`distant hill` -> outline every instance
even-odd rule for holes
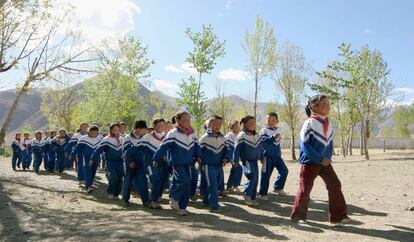
[[[41,98],[41,93],[48,90],[37,88],[32,90],[28,93],[23,95],[19,104],[8,131],[7,138],[9,139],[14,132],[21,129],[26,123],[31,126],[34,130],[38,129],[42,130],[48,128],[48,122],[46,118],[40,110]],[[0,123],[4,122],[7,113],[15,97],[15,90],[7,90],[5,91],[0,91]],[[143,96],[148,95],[150,92],[164,102],[167,106],[174,107],[176,106],[176,98],[167,95],[158,91],[152,91],[141,84],[138,95]],[[226,97],[232,104],[236,108],[243,108],[251,111],[253,107],[253,103],[236,95],[232,95],[227,97]],[[372,132],[376,135],[382,127],[393,125],[392,114],[395,109],[388,111],[386,120],[375,128]],[[264,114],[267,103],[263,102],[258,102],[258,122],[262,123],[264,119]],[[84,81],[75,85],[75,89],[80,90],[84,87]],[[214,98],[206,101],[206,105],[209,107],[214,100]],[[148,112],[150,113],[156,112],[155,108],[150,107]],[[286,124],[281,124],[282,131],[287,130]],[[77,97],[80,102],[82,97]]]

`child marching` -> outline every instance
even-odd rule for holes
[[[164,156],[168,154],[168,165],[172,166],[173,176],[173,184],[171,185],[170,200],[172,208],[177,211],[177,214],[182,215],[187,215],[188,213],[186,209],[189,201],[190,195],[191,168],[196,161],[200,162],[201,153],[198,141],[194,132],[190,125],[191,121],[191,117],[189,113],[185,111],[180,111],[174,116],[177,123],[177,127],[168,132],[168,133],[154,156],[154,161],[158,163],[163,162]]]
[[[91,158],[90,166],[93,166],[95,162],[99,167],[99,163],[101,158],[101,154],[105,151],[105,158],[107,161],[107,166],[109,174],[108,179],[108,187],[107,191],[109,199],[117,199],[120,194],[122,189],[123,171],[122,146],[122,142],[119,136],[120,132],[119,128],[119,124],[115,123],[110,126],[110,134],[103,139],[100,143],[98,147],[94,152]]]
[[[31,142],[30,133],[24,133],[23,146],[25,147],[24,151],[23,160],[23,170],[29,169],[32,161],[32,151]]]
[[[231,160],[231,167],[229,176],[227,182],[227,191],[230,192],[239,191],[239,186],[240,186],[243,173],[243,170],[241,166],[234,163],[233,160],[234,144],[237,136],[240,131],[240,126],[238,121],[232,121],[229,125],[230,132],[225,136],[226,139],[226,143],[228,151],[228,156]]]
[[[33,167],[35,172],[38,173],[39,173],[41,162],[42,164],[43,152],[43,147],[44,143],[42,139],[42,134],[40,131],[36,131],[38,132],[35,132],[35,138],[30,142],[32,142],[31,145],[33,152],[34,158],[34,162]]]
[[[209,121],[206,134],[200,138],[201,158],[201,169],[202,173],[201,178],[200,191],[203,190],[203,204],[210,207],[210,212],[216,212],[220,211],[220,207],[218,201],[219,184],[222,177],[223,164],[225,164],[228,160],[228,156],[226,144],[226,139],[220,131],[222,126],[222,118],[218,116],[214,116]]]
[[[257,205],[256,198],[257,189],[258,181],[258,160],[264,161],[264,157],[262,145],[261,141],[260,136],[256,131],[256,122],[255,117],[248,115],[243,117],[241,121],[244,127],[242,131],[237,135],[235,142],[235,146],[233,158],[233,161],[237,166],[241,160],[244,174],[248,180],[245,184],[243,193],[245,202],[248,205]]]
[[[131,190],[133,188],[138,191],[142,191],[142,189],[137,189],[144,186],[137,181],[142,177],[134,177],[141,171],[138,171],[137,164],[142,164],[144,158],[140,157],[136,158],[136,156],[143,155],[143,154],[138,145],[140,144],[142,137],[146,134],[147,130],[147,126],[145,121],[141,120],[136,120],[134,124],[134,128],[132,132],[124,138],[123,148],[123,152],[125,164],[125,175],[122,195],[125,206],[129,206],[129,202]],[[147,205],[148,200],[145,195],[141,195],[144,205]],[[133,148],[133,151],[127,152]]]
[[[21,136],[21,132],[20,134],[19,132],[15,134],[15,138],[12,141],[11,147],[12,149],[13,154],[12,155],[12,168],[15,172],[16,169],[16,165],[19,169],[22,162],[23,157],[23,153],[25,149],[22,143]]]
[[[83,155],[79,153],[78,152],[76,156],[70,156],[74,149],[78,143],[81,137],[88,135],[88,131],[89,125],[88,123],[81,123],[79,127],[79,132],[78,132],[71,138],[66,147],[65,150],[66,155],[70,158],[68,159],[71,160],[71,159],[75,161],[75,165],[77,172],[77,178],[80,186],[84,181],[84,174],[83,169],[84,171],[84,166]]]
[[[56,137],[52,143],[53,148],[56,153],[56,169],[59,173],[63,173],[64,169],[65,169],[67,156],[65,154],[65,148],[69,141],[69,138],[65,129],[60,129],[59,132],[58,136]]]
[[[71,153],[71,157],[77,157],[78,161],[81,159],[82,163],[80,167],[78,163],[78,169],[80,169],[84,179],[86,191],[90,194],[93,190],[93,183],[97,170],[99,163],[95,162],[90,163],[91,157],[93,153],[97,148],[100,143],[101,139],[98,135],[99,130],[99,126],[94,125],[90,127],[87,135],[81,136],[79,140],[74,148]]]
[[[300,137],[299,148],[300,154],[299,161],[301,164],[299,187],[292,210],[291,219],[300,222],[306,221],[308,207],[310,200],[310,194],[315,180],[317,176],[321,177],[325,183],[328,191],[329,203],[329,221],[332,223],[345,223],[349,221],[347,214],[347,209],[344,197],[341,188],[341,183],[336,174],[333,168],[331,159],[333,150],[333,131],[332,124],[329,123],[328,115],[330,110],[329,98],[324,95],[316,95],[310,99],[305,109],[306,113],[309,118],[304,123],[300,132]]]
[[[278,122],[279,122],[277,113],[273,112],[267,114],[267,119],[266,126],[260,132],[262,142],[264,149],[265,160],[262,166],[260,186],[259,195],[262,200],[268,200],[267,196],[268,192],[270,179],[273,171],[276,168],[279,173],[273,187],[275,193],[282,195],[284,194],[283,190],[284,188],[288,173],[288,169],[286,165],[281,156],[281,152],[280,143],[281,137],[280,130],[277,126]]]

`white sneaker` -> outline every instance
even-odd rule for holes
[[[235,187],[234,190],[234,192],[241,192],[240,188],[239,187]]]
[[[186,209],[179,209],[178,211],[177,209],[177,214],[181,216],[185,216],[189,214],[188,213]]]
[[[276,194],[281,195],[286,195],[286,193],[282,190],[278,189],[274,189],[274,191],[272,191]]]
[[[334,225],[342,225],[349,224],[352,220],[348,217],[345,218],[338,222],[330,222]]]
[[[260,196],[259,199],[264,201],[268,201],[269,199],[267,195],[263,195],[265,196]]]
[[[177,201],[172,198],[170,198],[171,208],[178,211],[180,210],[179,207],[178,201]]]
[[[88,194],[93,192],[94,189],[91,187],[87,189],[87,192]]]
[[[243,197],[246,204],[249,206],[253,205],[253,203],[250,197],[244,195]]]

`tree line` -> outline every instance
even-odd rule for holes
[[[67,27],[72,19],[70,6],[66,6],[64,13],[58,15],[53,12],[57,2],[53,0],[42,1],[30,0],[28,1],[6,1],[1,5],[0,28],[0,84],[6,84],[3,78],[4,74],[17,69],[25,75],[16,90],[16,97],[0,129],[0,142],[4,142],[5,135],[22,94],[28,92],[35,84],[44,84],[48,90],[42,94],[41,110],[48,120],[51,127],[64,127],[72,131],[82,121],[104,124],[121,120],[131,125],[136,118],[172,117],[177,107],[169,105],[150,92],[139,96],[139,88],[152,86],[149,68],[156,62],[148,56],[148,47],[138,37],[128,36],[114,40],[106,40],[98,45],[84,46],[81,31]],[[226,95],[225,83],[219,80],[216,84],[216,96],[208,108],[206,104],[207,97],[203,89],[205,76],[211,74],[215,68],[219,59],[225,56],[226,43],[215,34],[213,26],[204,24],[199,31],[186,29],[184,34],[188,37],[191,47],[185,60],[197,71],[179,83],[177,106],[185,107],[193,116],[195,130],[200,136],[205,118],[210,114],[217,114],[223,117],[225,123],[249,113],[257,117],[258,99],[260,94],[261,82],[264,78],[271,78],[277,91],[273,102],[267,105],[266,110],[278,111],[281,121],[287,124],[290,133],[284,134],[290,138],[291,158],[296,161],[295,151],[300,124],[303,118],[303,108],[309,95],[315,92],[329,94],[332,104],[331,116],[335,126],[342,156],[352,155],[352,141],[357,132],[361,143],[360,154],[369,159],[368,141],[372,134],[372,128],[383,121],[387,112],[394,105],[390,101],[395,93],[393,82],[389,77],[390,71],[380,51],[366,45],[354,50],[350,44],[342,43],[338,49],[338,57],[326,66],[325,70],[314,71],[306,58],[301,47],[290,41],[279,44],[272,26],[257,15],[253,29],[246,29],[241,45],[246,55],[245,71],[249,74],[254,92],[253,106],[235,110],[233,105]],[[399,107],[394,117],[399,132],[405,133],[412,119],[406,120],[407,112]],[[94,76],[83,82],[83,88],[78,88],[75,84],[85,72]],[[408,113],[413,113],[412,108]]]

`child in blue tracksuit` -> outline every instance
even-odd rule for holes
[[[260,137],[260,135],[255,131],[256,125],[255,117],[248,115],[241,119],[241,122],[244,126],[243,130],[237,135],[235,142],[235,146],[233,158],[233,162],[238,165],[241,159],[244,174],[248,180],[245,184],[243,194],[244,192],[244,200],[247,205],[257,205],[256,201],[256,197],[258,181],[258,160],[263,160],[264,156],[263,149]]]
[[[49,159],[49,153],[48,153],[50,137],[50,132],[51,131],[47,130],[45,131],[44,132],[44,138],[42,140],[42,148],[43,164],[44,168],[47,172],[48,169]]]
[[[30,134],[28,133],[24,133],[23,145],[25,148],[24,152],[23,165],[23,170],[29,169],[32,161],[32,151]]]
[[[185,111],[180,111],[175,115],[175,119],[178,125],[173,130],[169,131],[159,148],[154,155],[154,161],[157,163],[163,162],[165,154],[168,156],[167,161],[172,168],[173,174],[173,183],[171,187],[170,195],[171,207],[176,210],[178,215],[187,215],[187,207],[190,195],[191,168],[195,161],[200,162],[201,153],[198,141],[190,125],[191,121],[191,117],[189,113]]]
[[[34,165],[33,165],[35,173],[39,173],[41,162],[42,164],[43,152],[43,147],[44,143],[42,139],[42,134],[40,131],[36,131],[38,132],[35,132],[35,137],[31,142],[31,146],[33,151],[34,159]]]
[[[83,157],[82,153],[75,156],[71,156],[71,154],[79,141],[81,137],[87,135],[88,133],[89,124],[87,123],[81,123],[79,127],[78,131],[69,141],[65,149],[66,154],[72,159],[75,159],[75,163],[77,172],[77,177],[79,184],[80,185],[84,183],[84,174],[83,170],[84,164]],[[88,162],[88,159],[87,161],[84,162]]]
[[[220,131],[222,124],[222,118],[218,116],[215,116],[211,118],[207,128],[207,133],[200,138],[201,160],[201,169],[202,173],[201,176],[200,191],[203,190],[203,204],[210,207],[210,211],[215,212],[220,211],[218,200],[219,183],[222,176],[220,171],[223,169],[223,163],[225,163],[229,160],[227,150],[225,138]]]
[[[20,163],[22,162],[24,149],[25,149],[22,143],[21,137],[21,133],[17,133],[16,132],[15,137],[12,141],[11,146],[13,152],[12,157],[12,168],[15,172],[16,168],[16,164],[20,169]]]
[[[47,148],[48,156],[48,160],[47,169],[49,172],[53,172],[55,171],[56,157],[56,141],[55,137],[56,135],[56,131],[51,131],[50,134],[50,136],[47,141],[48,145],[48,150]]]
[[[89,162],[93,153],[97,148],[100,143],[101,139],[98,135],[99,127],[95,125],[90,127],[87,135],[81,136],[75,147],[73,149],[70,155],[72,159],[75,157],[83,162],[81,166],[78,166],[78,169],[83,169],[83,175],[85,183],[85,187],[90,194],[93,190],[93,182],[98,168],[99,162]]]
[[[229,176],[227,182],[227,191],[230,192],[239,191],[239,186],[240,186],[243,173],[243,170],[241,166],[237,165],[231,160],[231,162],[232,167],[231,167]],[[240,131],[240,126],[238,121],[234,121],[229,124],[229,126],[230,132],[225,136],[226,140],[226,145],[229,153],[228,157],[231,159],[233,158],[234,147],[234,143],[237,136]]]
[[[151,183],[151,191],[149,199],[150,201],[150,208],[157,209],[161,208],[158,201],[161,201],[162,193],[164,189],[165,180],[169,178],[169,169],[166,163],[166,155],[162,162],[154,166],[153,162],[153,158],[156,151],[159,147],[165,136],[165,123],[164,119],[155,119],[153,122],[153,126],[154,130],[144,136],[141,141],[140,145],[144,154],[145,165],[147,173],[146,173]]]
[[[117,199],[120,194],[122,190],[123,172],[122,146],[122,142],[119,136],[119,124],[115,123],[110,126],[110,134],[104,138],[100,143],[98,147],[94,152],[91,158],[90,162],[92,165],[95,161],[98,165],[100,160],[102,152],[105,152],[105,158],[107,161],[106,165],[109,173],[108,180],[108,187],[107,191],[109,199]]]
[[[138,184],[138,186],[143,185],[136,182],[134,184],[134,179],[138,168],[132,168],[131,165],[133,166],[135,165],[130,163],[133,162],[136,164],[140,164],[143,162],[139,162],[131,157],[131,153],[126,153],[133,147],[138,147],[133,150],[137,150],[142,137],[146,134],[147,130],[147,126],[145,121],[141,120],[136,120],[134,124],[134,128],[132,132],[124,138],[123,146],[123,150],[125,171],[125,175],[122,195],[125,206],[129,206],[129,202],[131,190],[132,186],[136,191],[140,190],[134,185]],[[145,197],[143,200],[143,203],[146,207],[148,201]],[[139,159],[141,161],[144,159],[140,156]],[[129,154],[129,157],[126,155]]]
[[[271,111],[267,116],[267,121],[266,126],[260,132],[261,137],[266,159],[262,165],[261,177],[259,195],[262,200],[267,200],[268,191],[270,179],[274,168],[276,168],[279,173],[273,187],[275,193],[282,195],[284,194],[283,190],[284,188],[288,173],[288,169],[286,165],[281,156],[280,140],[281,138],[280,130],[277,126],[278,122],[279,122],[277,113]]]
[[[59,173],[63,173],[63,172],[65,168],[67,156],[65,154],[65,148],[69,141],[69,137],[67,136],[66,131],[65,129],[61,129],[59,130],[59,134],[56,138],[55,136],[54,142],[52,142],[52,147],[54,147],[54,151],[56,152],[56,169]]]

